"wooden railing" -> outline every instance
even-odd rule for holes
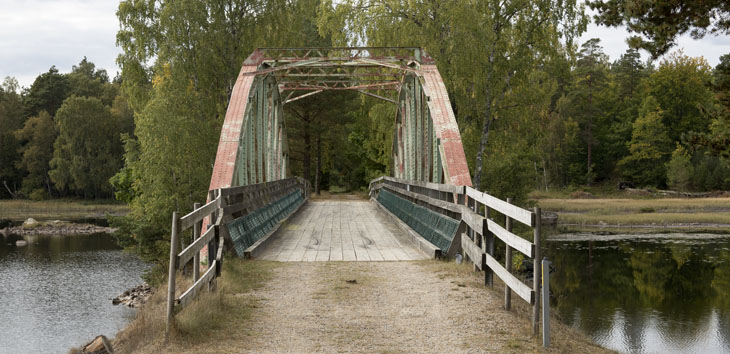
[[[417,204],[461,221],[460,234],[457,234],[461,253],[474,263],[475,268],[485,271],[485,285],[493,286],[493,275],[495,274],[505,283],[505,308],[510,309],[512,291],[532,306],[532,320],[533,332],[537,333],[539,324],[541,271],[540,257],[541,209],[536,207],[531,211],[512,204],[510,200],[504,201],[470,187],[406,180],[383,176],[370,182],[370,196],[375,199],[378,193],[383,188],[395,193]],[[512,273],[512,253],[514,249],[533,261],[533,281],[531,285],[526,284]],[[513,233],[512,228],[515,221],[532,228],[533,238],[532,242]],[[494,257],[495,243],[497,239],[504,243],[506,248],[505,261],[504,266]],[[492,218],[492,211],[497,211],[505,216],[504,227]],[[451,247],[453,249],[457,241],[455,237]]]
[[[244,186],[218,189],[209,192],[209,202],[202,206],[198,203],[194,203],[194,210],[180,218],[177,212],[173,212],[169,263],[166,335],[169,334],[171,322],[175,313],[189,304],[204,287],[214,291],[217,278],[221,273],[225,243],[231,242],[224,225],[235,219],[267,205],[295,189],[301,189],[305,199],[309,196],[310,185],[309,181],[296,177],[276,181]],[[185,268],[189,261],[193,261],[193,284],[176,298],[176,272]],[[193,241],[181,250],[181,233],[193,227]],[[208,268],[200,276],[200,253],[207,245],[208,251]]]

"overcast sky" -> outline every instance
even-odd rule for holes
[[[17,78],[21,86],[28,87],[38,75],[49,70],[53,64],[62,72],[67,72],[85,56],[98,67],[106,69],[110,77],[114,77],[118,70],[115,60],[120,51],[116,46],[115,36],[118,29],[118,24],[115,13],[119,2],[115,0],[0,0],[0,79],[9,76]],[[730,53],[730,38],[726,36],[715,37],[711,36],[698,41],[685,36],[680,39],[678,48],[683,48],[686,55],[704,56],[713,67],[717,64],[721,55]],[[628,35],[624,29],[599,27],[591,25],[587,33],[582,37],[582,41],[595,37],[600,38],[605,51],[613,61],[628,49],[625,40]]]

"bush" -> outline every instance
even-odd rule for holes
[[[677,147],[672,154],[671,161],[666,165],[668,186],[673,189],[683,191],[689,191],[691,179],[694,173],[694,169],[691,163],[690,155],[688,154],[687,150],[680,145],[677,145]]]
[[[48,199],[49,197],[47,190],[42,188],[37,188],[39,189],[34,189],[29,195],[29,199],[33,200],[34,201],[40,201]]]

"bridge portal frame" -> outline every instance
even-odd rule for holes
[[[244,62],[232,92],[221,134],[209,190],[278,180],[288,176],[288,151],[283,106],[288,103],[327,91],[338,90],[356,91],[397,105],[396,121],[393,141],[392,170],[395,177],[461,186],[471,186],[471,180],[458,128],[445,85],[433,60],[423,49],[416,47],[334,47],[330,48],[258,48]]]

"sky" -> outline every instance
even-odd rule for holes
[[[114,0],[0,0],[0,80],[7,76],[16,77],[21,87],[29,87],[38,75],[48,71],[53,64],[63,73],[71,71],[72,66],[78,64],[85,56],[99,68],[106,69],[111,79],[119,70],[114,60],[121,51],[116,46],[116,33],[119,28],[116,16],[116,10],[120,1]],[[730,36],[708,36],[701,40],[694,40],[687,35],[680,37],[678,46],[672,50],[682,48],[687,56],[704,56],[713,68],[719,61],[719,56],[730,53]],[[618,59],[628,47],[625,41],[628,35],[625,29],[600,27],[592,24],[581,38],[581,42],[594,38],[600,38],[605,51],[612,61]],[[648,58],[647,53],[642,53],[644,59]]]

